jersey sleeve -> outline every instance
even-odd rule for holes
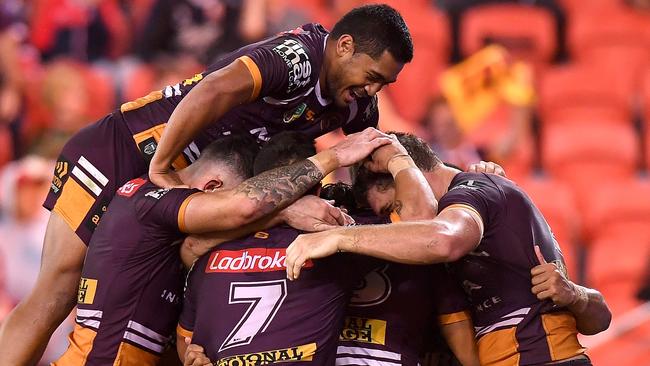
[[[252,99],[256,99],[260,97],[271,96],[283,98],[291,95],[309,85],[312,77],[318,77],[314,63],[314,56],[310,55],[307,47],[297,39],[285,38],[282,42],[276,43],[262,44],[238,59],[244,63],[251,73],[255,84]]]
[[[185,210],[192,196],[200,192],[198,189],[184,189],[180,188],[170,189],[164,189],[163,188],[147,191],[141,198],[138,206],[139,214],[141,220],[149,220],[157,226],[174,231],[185,232],[184,221]]]
[[[353,114],[352,119],[345,124],[342,129],[345,134],[349,134],[362,131],[368,127],[372,127],[377,128],[379,119],[378,100],[376,95],[356,102],[356,107],[350,107],[350,113]]]
[[[443,264],[433,265],[432,274],[434,278],[432,282],[432,291],[434,295],[435,303],[435,311],[438,316],[439,324],[449,324],[464,320],[469,319],[468,311],[469,305],[467,298],[463,290],[448,272],[444,265]]]
[[[442,196],[438,203],[438,213],[446,209],[455,208],[465,208],[477,214],[482,221],[482,226],[487,227],[490,217],[490,211],[491,207],[490,203],[489,195],[492,194],[491,189],[486,183],[470,179],[461,182],[452,187],[447,193]]]

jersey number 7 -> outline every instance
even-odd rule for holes
[[[253,282],[231,282],[230,287],[229,304],[235,304],[246,303],[250,304],[243,316],[227,337],[221,346],[218,352],[235,347],[250,344],[256,335],[265,331],[277,313],[287,295],[286,279],[282,280]]]

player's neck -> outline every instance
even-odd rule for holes
[[[432,171],[423,173],[428,182],[435,196],[438,200],[447,192],[450,184],[453,179],[460,171],[454,168],[449,167],[442,164],[438,164]]]
[[[183,169],[182,169],[177,172],[179,178],[182,182],[182,183],[186,185],[191,186],[195,176],[196,171],[195,167],[191,166],[188,167]]]

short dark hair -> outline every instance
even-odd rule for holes
[[[200,156],[196,163],[215,162],[217,161],[228,166],[236,173],[245,178],[251,177],[253,173],[253,162],[259,150],[256,140],[247,133],[242,133],[223,136],[219,137],[206,147],[202,151]]]
[[[414,134],[402,132],[386,132],[389,134],[395,134],[400,142],[405,148],[416,165],[419,169],[425,172],[432,171],[438,164],[442,164],[442,162],[438,156],[434,152],[426,141]]]
[[[387,132],[387,133],[396,135],[399,141],[405,148],[416,165],[421,170],[425,172],[431,171],[442,162],[432,150],[426,141],[410,133],[398,132]],[[366,207],[368,206],[367,195],[369,189],[374,186],[384,189],[394,185],[393,177],[389,174],[385,173],[373,173],[361,165],[356,167],[353,173],[354,178],[353,191],[356,199],[359,205]]]
[[[390,6],[383,4],[379,5],[375,4],[358,7],[345,14],[335,25],[330,34],[334,39],[338,39],[345,34],[351,35],[355,45],[355,52],[365,53],[374,59],[378,59],[386,49],[398,62],[405,63],[410,62],[413,57],[413,42],[407,26],[399,12]]]
[[[292,164],[300,160],[308,158],[316,153],[315,143],[314,140],[299,132],[281,132],[273,137],[263,145],[255,159],[253,167],[253,173],[257,175],[267,170],[273,169],[278,167]]]
[[[337,182],[324,185],[321,189],[320,194],[320,198],[333,201],[336,207],[344,207],[351,214],[355,213],[357,209],[357,205],[353,191],[352,186],[343,182]]]

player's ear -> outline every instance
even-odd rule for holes
[[[219,189],[223,186],[223,181],[220,179],[216,178],[209,181],[204,185],[203,190],[203,191],[208,192],[213,192]]]
[[[337,41],[337,55],[342,56],[350,56],[354,54],[354,41],[351,35],[345,34],[342,34]]]

